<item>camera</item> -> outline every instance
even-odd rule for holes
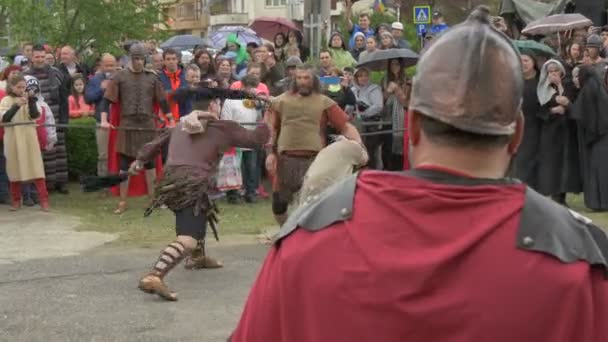
[[[370,106],[370,105],[362,101],[358,101],[356,105],[357,109],[359,112],[363,112],[367,110]]]

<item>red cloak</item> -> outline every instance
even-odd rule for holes
[[[116,151],[117,134],[117,130],[111,130],[109,134],[108,151],[108,166],[109,174],[117,174],[120,170],[119,159],[119,155]],[[148,194],[145,174],[145,170],[143,170],[136,176],[130,176],[128,196],[133,197],[143,196]],[[120,103],[111,103],[110,123],[117,128],[120,124]],[[162,173],[162,160],[160,152],[155,161],[156,165],[156,171],[157,179],[161,177]],[[115,196],[119,196],[119,187],[115,186],[111,190]]]
[[[414,341],[468,342],[475,341],[510,342],[591,342],[608,341],[608,283],[601,269],[595,269],[583,261],[564,265],[551,256],[516,249],[516,236],[523,206],[525,185],[501,185],[461,186],[436,183],[395,173],[365,172],[358,180],[352,218],[316,232],[299,229],[271,249],[250,294],[239,324],[230,341],[300,342],[321,341],[395,342]]]

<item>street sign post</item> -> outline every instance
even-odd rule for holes
[[[431,6],[426,5],[428,6],[414,6],[413,11],[413,23],[417,25],[420,24],[431,24]]]
[[[418,37],[422,37],[426,34],[427,30],[427,25],[425,24],[416,24],[417,34]]]

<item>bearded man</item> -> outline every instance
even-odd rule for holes
[[[272,125],[272,140],[267,146],[266,167],[270,174],[276,174],[273,190],[273,199],[272,208],[276,221],[281,225],[286,221],[288,207],[294,196],[301,188],[304,176],[316,156],[327,144],[325,131],[328,124],[347,139],[361,143],[361,138],[355,127],[348,122],[349,117],[334,101],[321,93],[320,82],[311,65],[303,65],[297,67],[295,80],[290,91],[276,98],[267,114]]]

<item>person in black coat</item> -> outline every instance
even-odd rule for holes
[[[557,60],[549,60],[543,65],[537,90],[538,99],[541,106],[538,116],[542,121],[540,136],[538,162],[539,182],[536,190],[542,194],[553,198],[556,202],[566,205],[566,193],[579,193],[582,189],[578,148],[578,143],[576,121],[570,117],[570,107],[576,97],[576,89],[564,81],[566,74],[564,66]]]
[[[571,109],[572,116],[578,123],[579,142],[585,207],[596,211],[608,211],[608,116],[605,111],[608,106],[608,93],[603,85],[603,82],[591,66],[586,65],[575,68],[573,72],[573,81],[580,90],[578,96]]]

